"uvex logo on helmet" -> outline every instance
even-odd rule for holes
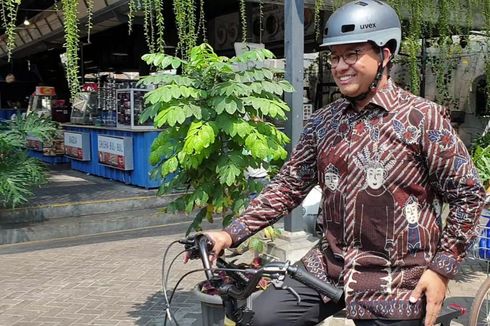
[[[360,29],[369,29],[376,28],[376,24],[374,23],[370,23],[368,24],[364,24],[360,25]]]

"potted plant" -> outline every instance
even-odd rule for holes
[[[220,215],[224,226],[228,224],[243,211],[249,200],[247,195],[261,191],[262,183],[246,178],[244,172],[249,167],[255,168],[264,167],[272,176],[288,154],[284,148],[289,138],[268,120],[273,119],[285,120],[288,107],[281,97],[284,92],[290,92],[294,89],[288,81],[277,79],[277,71],[265,66],[264,61],[274,55],[267,49],[256,49],[231,58],[218,56],[208,44],[202,44],[191,49],[187,60],[161,53],[145,54],[142,59],[159,71],[154,75],[144,77],[139,83],[155,85],[155,89],[145,95],[146,108],[141,117],[142,121],[153,118],[155,126],[163,129],[151,146],[150,162],[154,167],[153,176],[161,178],[162,183],[157,194],[165,194],[177,188],[186,189],[185,193],[167,206],[166,211],[191,213],[198,210],[186,233],[192,230],[200,231],[203,218],[211,222],[216,215]],[[169,68],[177,69],[178,73],[172,74],[164,73]]]
[[[142,59],[155,68],[156,73],[143,78],[140,83],[156,87],[145,96],[146,108],[140,120],[153,119],[155,126],[162,129],[151,148],[150,161],[154,165],[153,176],[162,179],[158,194],[164,194],[178,188],[187,190],[164,209],[171,212],[197,213],[188,229],[187,234],[193,230],[200,231],[202,221],[206,219],[211,222],[217,216],[221,216],[223,225],[227,225],[244,210],[249,201],[249,194],[260,192],[264,184],[254,179],[247,179],[245,173],[248,168],[265,168],[272,177],[288,154],[284,147],[290,139],[269,120],[286,120],[286,112],[290,109],[282,99],[282,93],[294,91],[290,83],[279,78],[280,71],[269,68],[264,63],[275,56],[267,49],[256,49],[231,58],[218,56],[209,44],[202,44],[191,49],[186,60],[161,53],[145,54]],[[218,302],[217,310],[202,311],[204,324],[212,325],[224,315]],[[255,250],[260,249],[260,240],[253,240],[249,245]],[[263,232],[270,236],[277,233],[268,229]],[[171,68],[178,73],[167,73]]]
[[[213,325],[227,325],[228,320],[225,316],[222,298],[218,294],[218,290],[213,286],[212,282],[207,280],[200,282],[194,287],[193,291],[195,295],[201,303],[202,318],[203,324],[207,326]],[[270,285],[270,280],[266,277],[262,277],[258,284],[255,292],[245,301],[238,303],[241,305],[247,304],[250,308],[250,303],[253,299]],[[232,262],[231,268],[252,268],[257,269],[263,266],[262,265],[263,261],[261,257],[254,257],[250,264],[245,263],[235,264]],[[237,282],[233,279],[224,272],[222,272],[218,274],[221,281],[226,284],[233,284]],[[253,275],[244,275],[250,277]],[[229,323],[233,325],[232,322]]]

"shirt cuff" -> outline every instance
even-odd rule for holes
[[[230,247],[234,248],[238,246],[252,234],[245,223],[239,220],[234,220],[231,224],[224,228],[224,231],[228,233],[230,236],[232,240],[232,246]]]
[[[432,270],[444,276],[449,279],[453,279],[457,273],[459,269],[460,263],[454,256],[448,253],[444,252],[437,252],[436,254],[430,263],[428,267]]]

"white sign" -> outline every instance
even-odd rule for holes
[[[79,133],[64,132],[64,142],[65,146],[69,146],[78,148],[82,148],[83,144],[82,143],[82,135]]]
[[[117,155],[121,155],[124,156],[124,138],[120,138],[101,136],[99,134],[98,139],[98,151],[100,152],[104,152]]]
[[[132,138],[128,137],[106,136],[98,135],[98,153],[99,163],[123,170],[133,170]]]
[[[64,131],[64,150],[65,154],[71,158],[83,161],[90,161],[90,135],[87,133],[72,132]]]

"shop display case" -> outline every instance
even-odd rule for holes
[[[29,99],[27,114],[35,113],[39,116],[50,118],[52,110],[52,98],[56,95],[54,87],[42,86],[37,86],[35,91]]]
[[[129,88],[125,89],[120,89],[116,90],[117,114],[117,128],[142,129],[153,129],[153,124],[151,120],[146,121],[143,125],[138,122],[144,109],[144,96],[148,90],[146,89]]]
[[[93,92],[79,92],[75,97],[73,101],[71,113],[70,122],[74,124],[87,124],[96,125],[101,124],[100,117],[100,113],[97,107],[97,93]]]

